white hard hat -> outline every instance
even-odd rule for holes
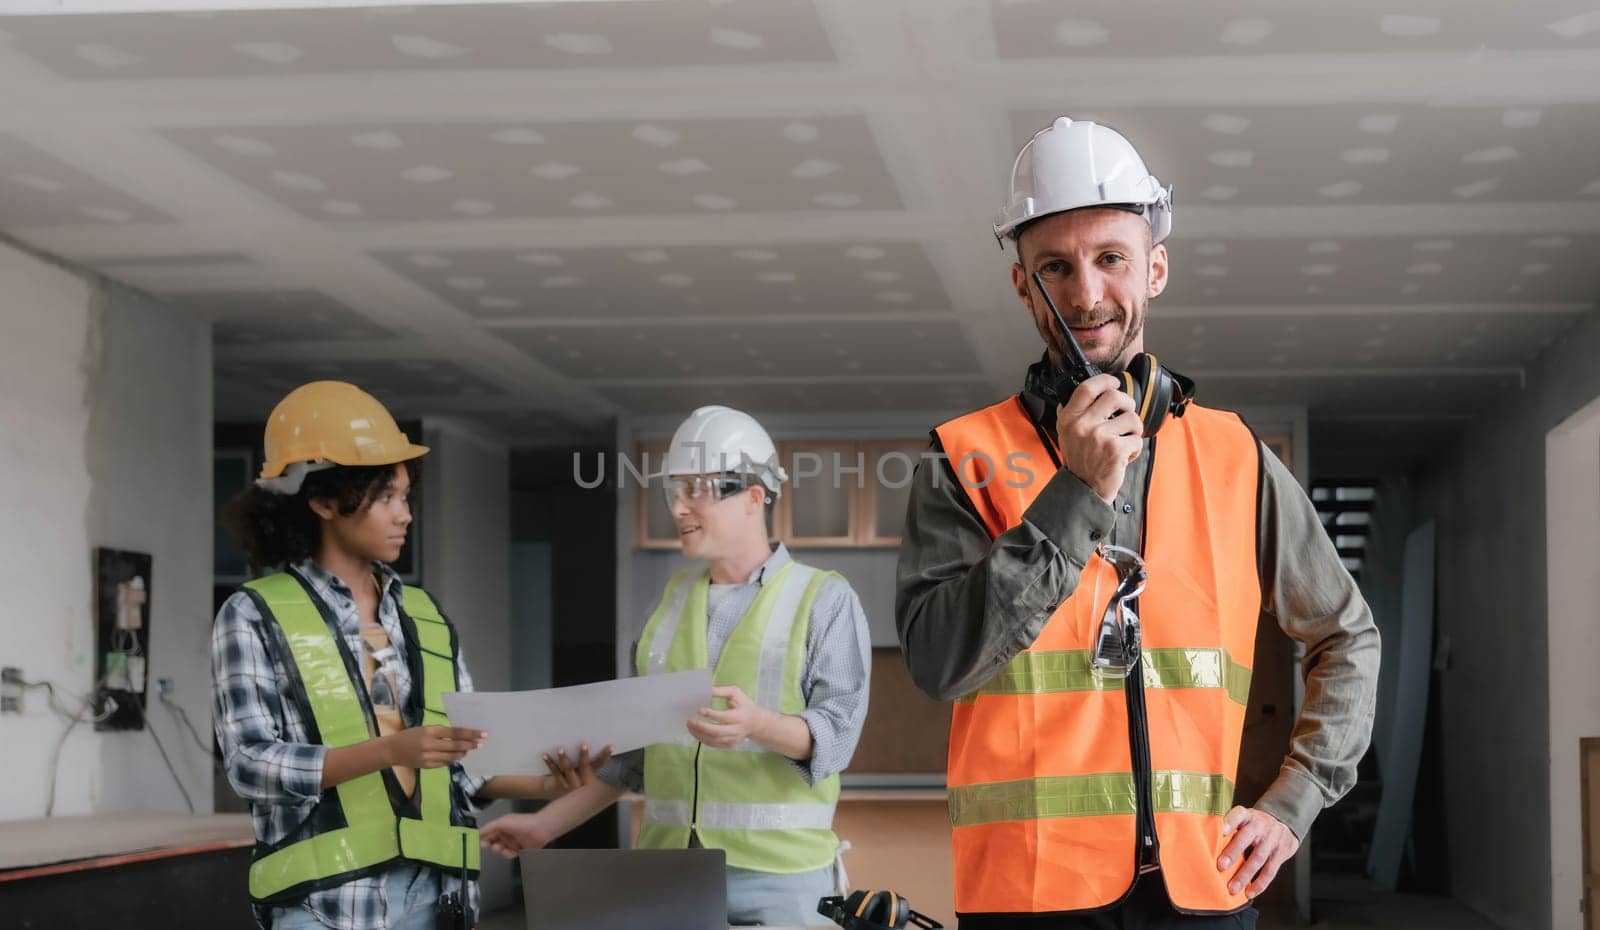
[[[662,475],[666,477],[734,473],[756,477],[776,498],[788,476],[779,463],[775,446],[769,435],[752,416],[725,406],[713,405],[698,408],[677,428],[670,443]]]
[[[1153,241],[1159,244],[1171,231],[1171,191],[1150,174],[1134,147],[1118,131],[1089,121],[1075,121],[1065,116],[1057,118],[1052,126],[1037,133],[1020,151],[1012,168],[1009,202],[999,213],[993,227],[997,239],[1015,237],[1018,228],[1036,218],[1091,206],[1139,206],[1152,227]]]

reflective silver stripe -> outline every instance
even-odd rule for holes
[[[687,801],[646,798],[643,816],[643,822],[661,826],[686,827],[691,825],[691,802]]]
[[[832,805],[798,803],[782,804],[748,804],[717,802],[701,802],[697,826],[709,829],[769,830],[830,829],[833,822],[834,809]]]
[[[817,573],[816,569],[796,563],[791,563],[777,596],[764,633],[755,699],[761,706],[777,710],[782,706],[782,690],[788,658],[788,647],[800,604],[810,583]]]
[[[669,653],[682,618],[683,610],[689,591],[698,581],[697,576],[684,571],[679,577],[672,593],[672,600],[668,603],[648,649],[647,658],[647,674],[661,674],[665,672]]]

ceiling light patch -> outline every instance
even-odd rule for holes
[[[765,283],[776,284],[794,284],[798,279],[796,274],[792,272],[763,272],[757,276],[758,280]]]
[[[723,195],[711,193],[694,194],[693,202],[702,209],[713,210],[729,210],[737,206],[737,202],[732,198]]]
[[[793,177],[804,180],[810,180],[823,178],[838,172],[841,168],[840,164],[824,159],[807,159],[796,166],[791,172]]]
[[[1536,128],[1542,121],[1543,112],[1541,108],[1524,107],[1522,108],[1509,108],[1502,113],[1501,123],[1504,127],[1516,129]]]
[[[1549,23],[1546,27],[1552,33],[1564,38],[1580,38],[1600,31],[1600,11],[1592,11]]]
[[[447,279],[446,284],[454,289],[471,292],[484,290],[488,285],[488,280],[480,276],[455,276]]]
[[[1303,275],[1314,277],[1324,277],[1331,276],[1337,273],[1338,269],[1337,265],[1325,263],[1314,263],[1300,266],[1300,270]]]
[[[612,206],[613,201],[608,197],[593,191],[583,191],[570,199],[569,203],[575,208],[592,211],[602,210]]]
[[[1211,185],[1201,191],[1200,193],[1202,197],[1210,200],[1226,200],[1231,199],[1236,196],[1239,192],[1238,188],[1228,185]]]
[[[692,157],[662,162],[657,166],[659,171],[667,174],[684,177],[707,173],[711,170],[709,165],[701,159]]]
[[[1204,241],[1196,244],[1195,251],[1198,255],[1207,256],[1219,256],[1225,254],[1227,250],[1226,244],[1222,242],[1212,241]]]
[[[663,148],[675,145],[681,140],[681,133],[669,128],[653,124],[641,124],[632,130],[632,137],[641,142]]]
[[[417,34],[391,35],[391,42],[394,48],[401,53],[416,58],[428,60],[446,60],[456,58],[466,53],[467,49],[449,42],[434,39],[428,36]]]
[[[733,251],[733,257],[743,261],[764,262],[772,261],[778,259],[778,253],[770,250],[753,248],[745,248]]]
[[[1468,152],[1462,156],[1462,162],[1471,165],[1480,165],[1504,163],[1518,159],[1519,155],[1517,149],[1509,145],[1501,145]]]
[[[1454,187],[1452,190],[1455,196],[1465,199],[1471,199],[1485,195],[1493,191],[1498,187],[1500,182],[1498,178],[1490,178]]]
[[[1208,130],[1217,134],[1230,135],[1236,135],[1241,134],[1247,130],[1251,124],[1251,120],[1245,117],[1229,114],[1210,114],[1202,119],[1202,125]]]
[[[408,256],[407,261],[417,267],[432,269],[441,269],[450,267],[454,264],[449,258],[433,253],[416,253]]]
[[[1552,267],[1549,263],[1536,262],[1522,265],[1519,270],[1521,275],[1528,276],[1533,276],[1542,275],[1548,273]]]
[[[914,295],[909,292],[896,290],[878,292],[874,295],[877,300],[887,303],[901,304],[908,303],[914,299]]]
[[[863,278],[874,283],[883,284],[892,284],[898,282],[902,277],[900,272],[889,270],[871,270],[863,273]]]
[[[798,144],[816,142],[820,135],[818,128],[812,124],[800,122],[792,122],[783,127],[782,134],[786,140]]]
[[[1069,18],[1058,21],[1055,31],[1056,42],[1066,47],[1081,48],[1107,44],[1110,40],[1110,31],[1102,24],[1093,20]]]
[[[1227,276],[1230,270],[1228,266],[1212,264],[1198,267],[1195,272],[1198,276],[1208,278],[1219,278]]]
[[[1319,187],[1317,191],[1321,196],[1332,199],[1345,199],[1360,193],[1364,187],[1360,182],[1347,180]]]
[[[711,44],[727,49],[744,51],[761,49],[765,47],[765,41],[763,37],[757,34],[741,30],[716,27],[709,29],[708,37]]]
[[[607,36],[594,33],[563,32],[547,34],[544,40],[547,47],[572,55],[610,55],[615,49]]]
[[[544,278],[541,282],[541,286],[545,288],[565,288],[578,286],[583,282],[581,277],[570,275],[558,275]]]
[[[1456,243],[1452,240],[1444,239],[1417,240],[1413,245],[1413,249],[1419,252],[1436,254],[1453,251],[1456,247]]]
[[[455,178],[455,172],[449,169],[433,165],[419,165],[407,169],[401,172],[401,177],[407,181],[419,184],[429,184],[441,182]]]
[[[1246,149],[1229,149],[1212,152],[1208,157],[1208,161],[1213,165],[1226,168],[1247,168],[1252,166],[1254,162],[1254,151]]]
[[[660,249],[631,250],[626,255],[631,261],[641,264],[661,264],[669,261],[670,257],[666,251]]]
[[[558,181],[570,178],[580,173],[581,169],[577,166],[569,163],[559,162],[543,162],[530,167],[530,174],[545,180]]]
[[[1273,24],[1268,20],[1261,18],[1243,18],[1230,21],[1224,27],[1219,39],[1222,44],[1246,47],[1258,45],[1267,39],[1274,30]]]
[[[689,275],[681,273],[669,273],[658,276],[657,281],[664,286],[679,288],[687,287],[693,285],[695,279]]]
[[[1408,274],[1417,275],[1434,275],[1441,274],[1444,270],[1444,265],[1437,262],[1423,262],[1410,265],[1406,270]]]
[[[565,261],[561,255],[553,253],[533,251],[520,253],[514,257],[517,262],[538,267],[554,267],[563,265]]]
[[[1307,244],[1307,253],[1315,255],[1322,255],[1335,254],[1342,251],[1342,244],[1335,240],[1316,240]]]
[[[1370,114],[1360,118],[1357,122],[1357,129],[1361,132],[1369,134],[1393,134],[1398,128],[1401,121],[1399,116],[1395,114]]]
[[[497,295],[487,295],[479,298],[478,305],[484,309],[501,310],[506,310],[519,308],[523,305],[522,300],[512,297]]]

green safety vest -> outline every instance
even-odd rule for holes
[[[306,895],[407,861],[444,870],[476,875],[480,862],[478,832],[453,818],[452,785],[448,767],[419,770],[415,802],[402,807],[392,798],[383,771],[360,776],[324,792],[309,823],[280,845],[257,844],[249,876],[250,895],[260,905],[279,905],[303,899]],[[357,689],[359,673],[342,639],[334,634],[335,623],[298,575],[279,573],[244,584],[268,625],[276,623],[275,641],[288,652],[283,658],[290,677],[284,693],[301,701],[319,742],[331,749],[358,744],[373,738],[367,708]],[[449,725],[440,696],[457,688],[455,646],[452,630],[428,594],[418,587],[404,586],[403,615],[414,623],[413,645],[421,653],[422,725]]]
[[[730,750],[707,748],[685,733],[677,741],[647,746],[645,757],[645,807],[638,840],[641,848],[686,848],[696,833],[705,847],[725,849],[727,866],[770,873],[797,873],[831,865],[839,842],[831,826],[840,784],[837,773],[809,786],[791,761],[748,740]],[[713,678],[715,685],[738,685],[760,705],[789,715],[806,709],[800,682],[812,605],[829,574],[791,561],[766,582],[722,648]],[[684,570],[674,574],[641,637],[636,658],[638,675],[646,675],[707,667],[708,573]]]

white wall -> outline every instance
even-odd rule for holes
[[[1557,930],[1577,930],[1583,921],[1574,904],[1583,897],[1582,829],[1579,748],[1581,738],[1600,737],[1600,676],[1594,671],[1600,654],[1600,575],[1595,572],[1595,554],[1600,551],[1600,400],[1596,400],[1551,431],[1546,438],[1547,496],[1547,543],[1550,602],[1549,629],[1550,771],[1553,927]]]
[[[116,286],[81,276],[0,243],[0,313],[6,337],[0,341],[0,480],[9,513],[0,530],[0,590],[7,591],[7,607],[0,614],[0,663],[19,666],[30,681],[48,680],[76,696],[89,691],[95,676],[91,549],[101,545],[151,553],[149,717],[198,811],[211,805],[211,761],[156,699],[155,679],[172,678],[175,698],[206,737],[209,729],[209,664],[211,525],[211,373],[208,325]],[[188,809],[146,731],[98,734],[82,723],[63,746],[55,813]],[[51,753],[67,722],[50,711],[43,691],[32,691],[20,716],[0,716],[0,744],[8,749],[7,791],[0,792],[0,820],[43,816],[49,790]]]
[[[444,418],[424,420],[424,442],[431,450],[423,463],[422,582],[456,626],[463,651],[477,690],[506,690],[510,689],[512,645],[510,564],[511,560],[509,453],[505,445],[482,436],[469,425]],[[481,879],[484,912],[492,912],[511,904],[511,864],[497,856],[484,855]],[[502,801],[483,816],[480,823],[509,810],[509,805]]]

